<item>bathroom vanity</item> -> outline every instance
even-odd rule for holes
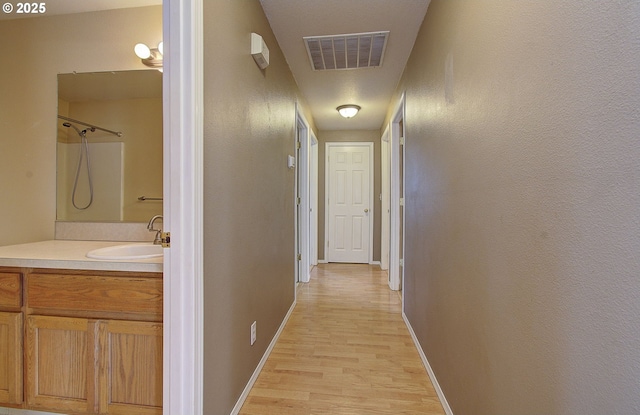
[[[48,241],[0,248],[0,406],[73,414],[162,414],[162,317],[163,297],[162,258],[135,260],[103,261],[86,258],[85,253],[93,249],[121,244],[114,242]]]

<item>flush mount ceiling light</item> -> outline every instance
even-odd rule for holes
[[[346,118],[350,118],[354,117],[358,113],[361,108],[360,106],[352,104],[348,104],[346,105],[342,105],[337,107],[336,109],[340,114],[342,117]]]
[[[134,50],[135,54],[141,59],[143,64],[149,67],[153,68],[158,69],[162,68],[163,64],[163,42],[161,41],[156,48],[149,48],[145,43],[139,43],[135,45]]]

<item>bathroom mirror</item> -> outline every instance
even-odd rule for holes
[[[162,73],[156,70],[135,70],[129,71],[58,74],[57,156],[57,220],[101,222],[110,221],[133,222],[147,222],[153,215],[162,214]]]

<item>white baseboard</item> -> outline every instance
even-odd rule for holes
[[[238,415],[262,369],[274,347],[296,305],[296,301],[294,301],[269,345],[255,370],[238,400],[231,413],[231,415]]]
[[[379,261],[372,261],[368,263],[370,264],[368,265],[381,265],[381,262]],[[323,260],[319,259],[318,262],[318,264],[327,264],[330,263],[326,260]]]
[[[412,327],[403,310],[402,317],[409,331],[412,338],[417,349],[424,366],[429,376],[440,401],[442,405],[446,415],[454,415],[450,407],[431,367],[418,340]]]

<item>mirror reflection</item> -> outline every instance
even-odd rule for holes
[[[145,222],[155,214],[162,214],[162,73],[156,70],[138,70],[134,71],[58,74],[57,159],[57,221],[108,221]]]

